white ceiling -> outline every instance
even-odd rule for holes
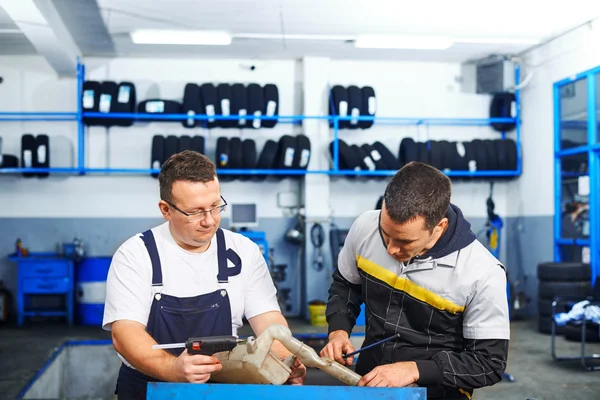
[[[234,34],[308,34],[354,36],[361,34],[403,34],[448,35],[459,37],[547,40],[600,15],[600,0],[570,0],[567,7],[564,2],[536,0],[507,0],[492,2],[477,0],[280,0],[35,0],[52,2],[81,52],[85,56],[233,57],[240,58],[297,58],[305,56],[322,56],[347,59],[414,60],[459,62],[496,53],[513,54],[526,50],[532,44],[483,44],[459,43],[446,50],[390,50],[356,49],[353,44],[339,40],[320,41],[236,39],[228,46],[199,46],[145,45],[132,43],[129,33],[138,28],[224,30]],[[0,9],[0,54],[18,54],[35,51],[24,34],[1,32],[4,27],[14,29],[17,25]],[[0,0],[0,6],[7,1],[29,1],[25,0]]]

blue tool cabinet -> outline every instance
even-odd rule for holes
[[[73,323],[74,261],[60,256],[54,253],[33,253],[27,256],[12,255],[8,259],[18,264],[17,318],[19,327],[23,325],[25,317],[36,317],[65,316],[70,327]],[[27,306],[30,295],[53,295],[65,297],[64,307],[60,309],[34,309]]]

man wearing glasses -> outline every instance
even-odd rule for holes
[[[246,316],[256,336],[273,323],[287,325],[276,300],[276,291],[263,256],[257,245],[242,235],[220,228],[221,217],[227,203],[221,194],[214,164],[202,154],[191,151],[184,151],[171,157],[162,167],[159,176],[160,195],[159,208],[166,222],[131,238],[121,245],[114,255],[108,276],[103,329],[112,331],[113,344],[123,362],[117,382],[118,399],[145,398],[146,382],[154,381],[206,383],[221,366],[214,356],[188,355],[186,350],[153,350],[152,345],[158,343],[184,342],[190,337],[226,335],[235,335],[242,324],[242,317]],[[305,367],[297,360],[289,384],[302,384],[306,373]],[[281,346],[273,349],[283,358],[290,354]]]
[[[509,337],[509,326],[505,271],[503,266],[476,238],[459,208],[451,203],[451,183],[448,177],[429,165],[411,162],[397,172],[386,188],[381,209],[364,212],[353,224],[338,258],[338,269],[334,271],[326,312],[329,328],[329,341],[320,354],[351,365],[354,357],[341,357],[355,350],[348,337],[360,312],[361,303],[365,303],[367,327],[363,347],[388,338],[395,338],[360,353],[355,371],[363,376],[357,386],[400,387],[415,384],[426,387],[428,398],[445,399],[470,399],[474,389],[495,384],[501,380],[506,366]]]

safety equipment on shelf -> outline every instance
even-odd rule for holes
[[[506,92],[501,92],[493,95],[490,105],[490,118],[516,118],[516,101],[514,93]],[[515,122],[500,123],[494,122],[490,124],[493,129],[499,132],[507,132],[515,129]]]
[[[195,83],[187,83],[184,88],[183,102],[182,107],[182,112],[191,118],[182,121],[182,125],[186,128],[193,128],[200,124],[203,125],[203,121],[199,121],[193,118],[194,116],[199,114],[203,114],[202,100],[201,98],[199,85]]]
[[[329,116],[350,117],[350,120],[342,120],[338,121],[338,125],[339,129],[368,129],[373,125],[373,121],[360,121],[358,117],[374,117],[376,113],[377,103],[374,89],[370,86],[366,86],[361,88],[355,85],[351,85],[346,88],[340,85],[336,85],[331,88],[329,99]],[[333,127],[333,121],[330,121],[330,127]]]

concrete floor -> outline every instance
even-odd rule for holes
[[[473,399],[522,400],[528,399],[545,400],[560,399],[587,400],[600,398],[600,371],[592,372],[585,371],[577,362],[554,362],[550,354],[550,336],[537,333],[535,321],[520,321],[512,323],[512,337],[507,371],[514,376],[516,382],[502,382],[492,387],[477,390]],[[103,339],[110,340],[110,334],[98,328],[80,327],[69,329],[59,324],[46,324],[37,324],[24,328],[0,326],[0,399],[14,399],[57,348],[66,340]],[[580,345],[558,338],[558,349],[569,354],[577,354]],[[316,371],[310,371],[307,383],[318,385],[329,384],[330,380],[322,376]],[[294,332],[307,332],[316,328],[302,324],[292,323]],[[600,344],[588,345],[588,352],[600,353]],[[321,332],[325,332],[327,328],[317,328]]]

